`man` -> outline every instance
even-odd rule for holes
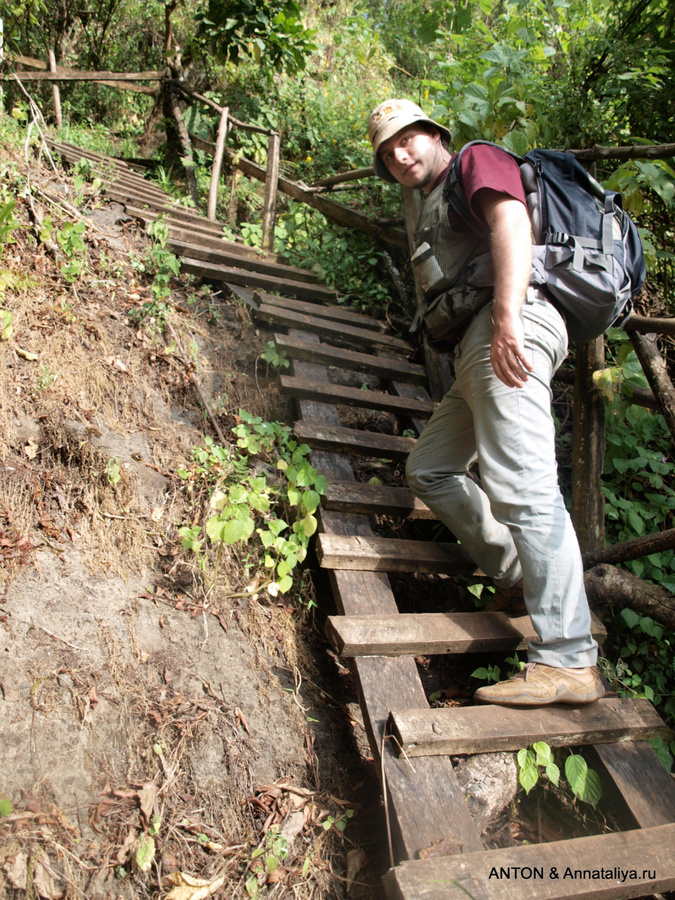
[[[532,251],[531,227],[517,163],[500,149],[479,144],[467,149],[461,157],[459,176],[472,221],[467,224],[442,196],[452,157],[448,149],[451,134],[408,100],[391,100],[377,106],[368,124],[377,175],[427,194],[415,235],[416,250],[428,243],[440,276],[439,287],[459,304],[469,291],[474,307],[470,316],[463,312],[448,340],[455,345],[455,382],[428,423],[409,458],[405,474],[411,488],[450,529],[484,571],[505,594],[517,594],[522,580],[522,597],[539,639],[529,644],[526,670],[505,681],[478,689],[476,700],[504,705],[543,705],[555,702],[590,703],[605,694],[597,669],[597,645],[590,633],[590,614],[583,584],[583,568],[578,543],[558,485],[549,381],[567,353],[567,335],[562,317],[541,291],[529,286]],[[472,279],[477,269],[485,271],[486,258],[491,265],[490,280]],[[469,475],[469,467],[478,459],[482,488]]]

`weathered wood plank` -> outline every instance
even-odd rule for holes
[[[427,418],[434,412],[435,404],[431,401],[409,400],[383,392],[353,388],[327,383],[312,383],[291,376],[281,375],[279,379],[280,393],[308,399],[313,399],[371,409],[377,409],[395,413],[399,415]]]
[[[371,456],[399,461],[405,460],[415,445],[416,439],[348,428],[341,426],[332,426],[314,422],[296,421],[293,427],[296,437],[314,449],[350,453],[356,455]]]
[[[224,238],[221,224],[201,220],[198,224],[204,228],[203,233],[199,235],[200,245],[216,249],[223,249],[246,259],[263,260],[285,265],[284,259],[280,254],[263,252],[256,248]],[[194,241],[197,236],[193,228],[187,228],[175,219],[165,219],[168,225],[169,236],[179,241],[187,242]],[[153,213],[145,212],[143,217],[149,220],[157,218]]]
[[[301,282],[269,276],[204,261],[185,256],[182,261],[182,271],[187,272],[212,281],[249,285],[253,287],[262,287],[269,290],[278,290],[293,296],[304,297],[315,297],[334,301],[336,296],[334,291],[318,284],[306,284]],[[261,318],[265,315],[261,311]]]
[[[374,571],[420,572],[471,575],[481,575],[481,571],[461,545],[374,537],[327,535],[317,535],[317,557],[323,568]]]
[[[262,291],[257,291],[259,302],[294,310],[319,317],[341,322],[360,328],[372,330],[383,333],[388,330],[385,323],[366,315],[344,306],[332,305],[324,303],[320,304],[297,300],[290,298],[267,293]]]
[[[466,900],[467,896],[479,900],[562,900],[621,900],[648,896],[675,888],[675,862],[672,855],[675,842],[675,824],[669,824],[647,829],[584,837],[575,839],[424,860],[408,860],[386,874],[384,883],[389,900]]]
[[[345,512],[375,515],[389,515],[410,518],[432,519],[436,517],[423,502],[417,498],[406,488],[357,483],[330,483],[322,500],[324,508]]]
[[[346,658],[365,656],[435,655],[521,649],[538,637],[527,615],[512,618],[501,612],[476,611],[465,613],[432,613],[398,614],[391,616],[328,616],[326,631],[339,654]],[[593,635],[600,641],[607,635],[604,627],[594,616],[593,623]]]
[[[226,247],[218,248],[197,245],[193,237],[191,241],[182,241],[169,236],[167,244],[170,249],[179,256],[202,260],[206,262],[246,269],[246,271],[260,273],[278,279],[287,279],[314,284],[318,284],[315,275],[308,271],[266,260],[262,257],[255,258],[249,257],[243,258],[239,255],[228,251]]]
[[[408,354],[412,349],[410,345],[398,338],[369,330],[354,327],[346,324],[330,322],[316,315],[310,316],[297,312],[288,312],[280,307],[267,304],[261,304],[258,314],[258,318],[269,323],[310,332],[320,337],[332,338],[344,342],[372,347],[380,347],[386,350]],[[335,300],[335,294],[333,294],[330,300]],[[325,374],[321,381],[327,381]]]
[[[385,378],[395,378],[422,383],[426,377],[425,368],[398,357],[378,356],[323,344],[316,344],[298,339],[292,340],[281,334],[275,334],[274,339],[279,350],[285,351],[289,357],[334,366],[359,372],[365,372]],[[325,318],[332,318],[329,314]]]
[[[658,759],[652,747],[646,742],[635,741],[629,743],[597,745],[592,752],[594,759],[589,757],[589,762],[601,775],[605,795],[611,800],[614,811],[622,818],[626,828],[645,828],[675,822],[675,781]]]
[[[591,704],[575,706],[559,704],[543,707],[531,708],[478,705],[469,707],[413,710],[409,709],[391,710],[391,724],[403,752],[409,756],[464,754],[503,751],[516,751],[537,741],[545,741],[552,747],[586,745],[631,740],[645,740],[659,736],[666,736],[671,733],[649,701],[609,697]]]
[[[426,699],[414,659],[409,657],[396,659],[376,658],[354,660],[353,668],[359,684],[363,712],[372,752],[383,778],[383,789],[388,793],[391,824],[397,854],[403,858],[412,858],[421,849],[448,835],[452,835],[458,845],[467,852],[482,849],[482,843],[469,814],[450,759],[439,757],[419,760],[414,767],[396,756],[391,740],[383,740],[389,711],[394,701],[416,707],[425,705]],[[329,573],[338,609],[352,615],[367,613],[394,614],[398,609],[387,577],[384,573],[338,571]],[[339,534],[371,533],[368,521],[364,516],[350,516],[321,509],[319,513],[321,526],[327,531]],[[312,454],[312,464],[330,479],[343,481],[353,477],[349,461],[345,456],[318,450]],[[298,405],[302,417],[314,419],[320,428],[337,426],[338,416],[334,406],[302,399]],[[303,378],[326,378],[325,370],[311,363],[295,360],[296,373]]]

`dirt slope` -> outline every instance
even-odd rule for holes
[[[344,730],[341,688],[312,656],[312,619],[305,609],[315,590],[308,573],[302,597],[275,599],[247,590],[243,556],[233,553],[223,562],[217,584],[208,594],[196,560],[182,546],[176,528],[197,521],[200,507],[177,471],[188,466],[210,428],[190,376],[196,377],[228,438],[240,407],[271,420],[291,417],[272,384],[264,380],[256,362],[268,338],[257,331],[245,310],[206,287],[174,277],[169,300],[158,318],[142,308],[153,301],[146,237],[119,205],[104,203],[89,185],[76,191],[69,175],[5,151],[3,161],[16,189],[27,184],[29,193],[12,212],[17,221],[0,260],[0,314],[5,330],[0,345],[0,672],[0,896],[57,898],[165,896],[292,897],[378,897],[362,848],[344,840],[342,829],[356,804],[352,791],[363,765]],[[81,250],[69,228],[84,221]],[[204,879],[202,894],[190,878]]]

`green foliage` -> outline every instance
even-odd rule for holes
[[[500,681],[501,670],[499,666],[488,665],[487,667],[480,667],[476,669],[471,673],[471,677],[486,681],[488,684],[492,683],[496,683]]]
[[[290,367],[290,362],[285,351],[279,352],[274,341],[270,339],[267,343],[261,357],[268,365],[278,369]]]
[[[258,847],[251,853],[250,862],[251,876],[246,880],[245,888],[249,897],[256,898],[261,896],[261,885],[265,884],[269,876],[273,874],[285,860],[288,854],[288,838],[280,832],[279,825],[273,825],[265,832],[264,844]]]
[[[153,299],[144,303],[137,309],[132,309],[127,313],[131,321],[137,323],[145,322],[152,327],[162,331],[166,323],[170,310],[171,290],[170,286],[171,278],[180,274],[180,261],[166,246],[168,238],[168,228],[161,215],[147,226],[147,231],[152,241],[143,258],[134,262],[136,269],[152,277],[151,290]]]
[[[603,666],[608,678],[619,696],[646,698],[656,705],[669,723],[675,723],[675,634],[648,616],[641,615],[629,608],[623,608],[612,620],[614,651],[618,660],[613,664],[605,659]]]
[[[561,771],[554,759],[553,751],[547,743],[542,741],[533,744],[531,748],[521,749],[517,755],[520,784],[528,794],[537,784],[544,775],[555,788],[560,786]],[[578,754],[571,753],[565,760],[564,769],[568,786],[576,798],[591,805],[595,808],[602,797],[602,789],[599,776],[595,771],[589,768],[584,758]]]
[[[205,486],[209,494],[209,516],[202,526],[183,526],[179,530],[185,548],[201,554],[202,565],[206,569],[206,558],[202,551],[204,533],[218,549],[214,580],[223,546],[248,545],[249,559],[245,568],[254,574],[254,581],[272,596],[289,591],[293,585],[293,573],[306,557],[309,540],[318,528],[315,514],[327,485],[325,477],[318,475],[307,459],[311,448],[293,440],[289,426],[264,421],[240,409],[240,421],[233,430],[237,440],[237,448],[224,448],[207,439],[204,447],[195,449],[191,468],[178,471],[179,476],[192,485]],[[252,456],[266,461],[266,471],[250,470],[247,463]]]
[[[11,815],[12,811],[12,805],[10,800],[5,796],[0,796],[0,818],[5,817]]]
[[[86,228],[84,220],[74,222],[67,220],[60,229],[54,229],[53,233],[66,259],[61,265],[61,271],[67,283],[74,283],[88,268],[88,253],[83,238]],[[51,229],[51,220],[43,223],[42,230]]]
[[[13,215],[13,212],[16,207],[16,201],[11,200],[0,205],[0,258],[1,258],[7,245],[15,243],[15,239],[12,237],[12,233],[20,224]]]
[[[648,384],[627,335],[612,329],[610,355],[614,365],[596,373],[595,380],[609,404],[606,419],[606,452],[603,479],[607,536],[610,543],[626,540],[659,530],[675,527],[675,491],[672,486],[675,468],[670,433],[661,414],[629,402],[634,387],[646,388]],[[652,580],[671,591],[675,591],[675,578],[673,574],[674,552],[668,551],[625,563],[636,576]]]
[[[300,8],[294,0],[268,0],[263,4],[254,0],[234,0],[225,4],[216,0],[208,0],[205,10],[199,10],[195,17],[198,27],[196,38],[219,62],[231,61],[236,64],[242,57],[252,58],[265,69],[294,73],[304,68],[307,58],[316,48],[312,39],[314,34],[302,24]]]

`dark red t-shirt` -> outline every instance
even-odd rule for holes
[[[518,165],[513,158],[496,147],[479,144],[468,148],[462,156],[460,164],[460,179],[471,211],[478,221],[485,223],[477,194],[482,189],[487,188],[497,191],[521,202],[526,206],[526,200]],[[450,210],[448,219],[454,231],[466,231],[466,225]],[[434,187],[444,180],[451,164],[457,154],[452,155],[449,166],[439,175]]]

